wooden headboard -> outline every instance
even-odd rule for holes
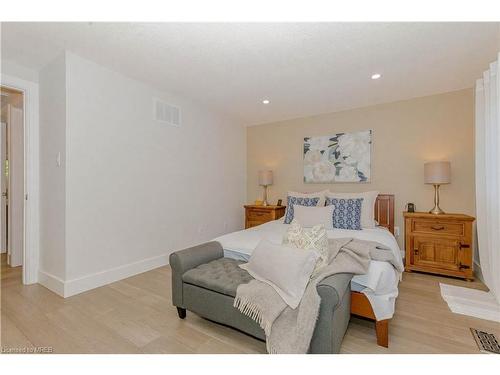
[[[386,227],[394,235],[394,195],[386,194],[379,194],[376,200],[374,211],[374,219],[378,222],[380,226]]]

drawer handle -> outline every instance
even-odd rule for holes
[[[435,227],[437,226],[431,226],[431,229],[436,230],[442,230],[446,228],[443,226]]]
[[[419,253],[419,251],[416,247],[414,250],[414,255],[418,255]]]

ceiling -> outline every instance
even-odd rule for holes
[[[190,99],[210,109],[222,112],[247,125],[259,124],[428,95],[471,87],[499,50],[499,23],[180,23],[2,23],[2,58],[38,70],[65,49],[161,89]],[[370,78],[373,73],[381,73],[383,77],[375,81]],[[271,104],[263,105],[262,99],[269,99]]]

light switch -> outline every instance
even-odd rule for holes
[[[61,154],[59,151],[56,156],[56,164],[59,168],[61,165]]]
[[[399,237],[400,235],[400,229],[397,225],[395,228],[394,226],[394,233],[395,237]]]

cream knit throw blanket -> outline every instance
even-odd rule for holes
[[[268,353],[285,354],[302,354],[307,353],[317,320],[321,301],[316,288],[319,282],[329,276],[339,273],[366,274],[371,259],[388,261],[392,263],[393,257],[392,252],[378,243],[347,238],[329,240],[329,263],[312,276],[299,305],[296,309],[291,309],[276,292],[272,287],[265,283],[254,279],[250,283],[238,285],[234,306],[258,323],[265,332],[267,349]]]

